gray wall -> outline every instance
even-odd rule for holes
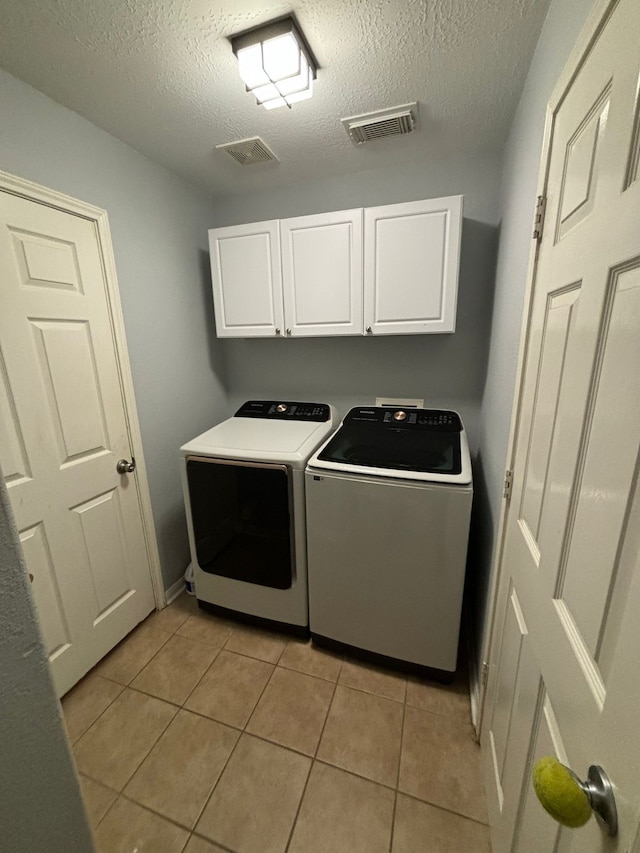
[[[106,209],[109,215],[132,370],[165,585],[176,582],[188,562],[188,546],[178,468],[178,447],[227,414],[222,352],[213,330],[206,232],[211,225],[211,199],[87,121],[0,70],[0,168]]]
[[[468,429],[472,446],[476,443],[478,411],[484,382],[495,260],[499,170],[498,156],[479,156],[475,158],[440,160],[427,165],[406,163],[393,169],[374,171],[260,193],[215,199],[214,225],[226,225],[457,194],[465,195],[459,301],[456,334],[448,335],[383,336],[375,338],[246,339],[224,341],[230,399],[234,405],[251,397],[269,396],[293,399],[310,399],[334,403],[343,414],[351,405],[373,402],[376,396],[422,397],[428,405],[451,407],[460,411]]]
[[[22,853],[40,851],[51,853],[90,853],[94,848],[81,800],[78,781],[61,720],[60,709],[51,680],[47,658],[41,639],[28,587],[27,574],[23,565],[3,479],[0,474],[0,642],[0,817],[1,849],[7,853]]]
[[[505,149],[500,204],[501,217],[499,249],[488,367],[480,415],[479,448],[475,471],[476,503],[475,521],[472,541],[477,562],[474,569],[476,605],[473,610],[477,616],[476,634],[478,638],[483,636],[491,569],[500,510],[510,422],[514,393],[521,323],[531,242],[532,225],[547,103],[581,29],[593,5],[593,0],[552,0]]]

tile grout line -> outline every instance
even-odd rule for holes
[[[220,844],[217,842],[211,842],[205,835],[198,834],[194,831],[190,836],[189,840],[194,837],[199,840],[204,840],[208,844],[213,843],[226,853],[237,853],[225,845]]]
[[[195,831],[184,824],[180,824],[176,819],[164,814],[156,809],[140,802],[129,795],[122,792],[119,797],[126,800],[136,806],[168,822],[191,835]]]
[[[401,728],[401,737],[398,758],[398,768],[396,776],[396,783],[394,795],[394,801],[392,815],[391,830],[389,844],[389,853],[392,853],[395,830],[395,826],[400,776],[404,740],[405,720],[407,704],[408,682],[405,681],[405,700],[403,704]]]
[[[305,781],[292,824],[290,832],[283,852],[286,853],[289,849],[293,836],[304,798],[314,764],[314,759],[311,758]]]
[[[220,655],[220,652],[224,650],[227,641],[232,636],[233,632],[227,640],[226,639],[224,645],[217,648],[216,655],[200,678],[189,693],[181,705],[177,706],[178,710],[172,719],[171,722],[175,719],[180,711],[184,711],[187,713],[193,713],[202,718],[209,720],[218,724],[219,725],[225,725],[234,731],[239,732],[238,736],[232,750],[230,751],[229,755],[222,768],[219,775],[211,789],[208,795],[205,797],[203,805],[196,817],[193,828],[189,829],[190,833],[193,833],[201,817],[203,812],[211,797],[228,763],[236,748],[242,734],[242,730],[237,728],[213,719],[203,714],[199,714],[184,707],[193,693],[195,691]],[[138,771],[155,746],[158,744],[159,738],[158,739],[150,751],[148,752],[143,761],[132,775],[126,784],[130,782],[133,777]],[[191,640],[195,642],[201,642],[192,639],[194,638],[185,637],[182,635],[176,633],[178,631],[174,632],[174,636],[179,636],[184,639]],[[141,803],[139,803],[131,798],[128,798],[133,802],[143,807]],[[171,820],[171,819],[163,815],[159,815],[166,819]],[[203,645],[207,645],[209,647],[213,647],[206,643],[203,643]],[[171,821],[178,826],[181,826],[174,821]],[[184,625],[187,620],[185,620],[185,623],[181,623]],[[150,811],[154,811],[151,808]]]
[[[314,758],[315,762],[349,775],[383,788],[393,793],[397,790],[393,786],[375,779],[363,775],[355,771],[347,769],[340,765],[331,763],[330,761],[320,758]]]
[[[127,686],[131,686],[136,679],[141,676],[170,641],[173,637],[178,637],[183,640],[187,640],[191,642],[199,643],[209,648],[214,648],[213,646],[194,639],[185,637],[177,633],[177,631],[172,633],[168,640],[163,645],[132,679]],[[156,698],[164,698],[158,696],[155,694],[146,694],[149,695],[156,696]],[[217,658],[220,648],[213,660]],[[147,693],[143,689],[138,692]],[[173,702],[171,704],[177,705],[179,703]],[[135,690],[139,688],[131,688]],[[171,701],[169,700],[163,700],[164,701]]]
[[[84,776],[92,781],[101,785],[116,794],[116,797],[114,801],[105,812],[92,829],[92,832],[97,829],[104,819],[114,806],[120,796],[123,796],[123,790],[139,769],[157,743],[161,736],[162,736],[177,714],[177,711],[163,730],[152,746],[148,753],[145,756],[143,760],[125,783],[121,791],[118,791],[105,784],[103,781],[99,780],[80,770],[75,759],[74,748],[76,744],[78,744],[82,737],[91,729],[113,704],[127,689],[136,690],[135,688],[132,688],[128,685],[137,677],[138,673],[133,677],[129,683],[124,685],[106,676],[100,676],[99,673],[95,673],[100,677],[113,682],[122,688],[118,694],[98,716],[78,739],[73,744],[69,743],[73,755],[75,767],[79,777]],[[157,650],[156,655],[164,647],[171,637],[175,635],[176,631],[172,632],[165,632],[170,635],[162,646]],[[145,618],[131,633],[132,635],[146,620]],[[91,674],[99,665],[102,662],[100,661],[87,675]],[[130,635],[129,635],[123,639],[122,644],[126,642]],[[135,691],[147,696],[148,694],[144,694],[143,691]],[[141,672],[148,664],[145,664],[140,671]],[[161,611],[153,611],[156,613]],[[112,650],[107,654],[111,654]],[[151,697],[155,699],[159,697]],[[84,803],[84,796],[83,798],[83,805]],[[156,630],[162,630],[161,628]],[[174,704],[173,702],[168,704]],[[154,655],[151,659],[156,656]],[[86,804],[85,809],[86,811]]]
[[[73,744],[69,739],[69,744],[73,751],[75,747],[80,741],[90,730],[106,712],[115,702],[115,701],[121,697],[125,690],[130,689],[140,693],[144,695],[148,695],[152,698],[161,699],[155,695],[146,693],[136,688],[130,686],[133,681],[142,672],[161,650],[166,644],[169,640],[174,634],[170,634],[169,638],[163,644],[146,664],[142,668],[139,672],[134,675],[128,684],[124,684],[106,676],[95,673],[97,676],[116,684],[122,688],[118,694],[109,704],[93,721],[87,729],[83,732],[81,736],[77,738]],[[110,655],[113,650],[113,648],[106,657],[97,663],[93,669],[89,671],[86,676],[83,677],[83,679],[92,674],[93,672],[100,664],[104,660]],[[121,645],[125,643],[131,635],[126,636],[121,643]],[[135,633],[136,631],[144,622],[138,625],[131,634]],[[176,707],[176,703],[169,702],[168,704],[171,704]],[[78,767],[78,772],[81,772]],[[62,707],[62,702],[60,702],[60,703]],[[166,700],[160,700],[163,701],[168,701]],[[158,610],[154,612],[159,612]],[[82,775],[87,775],[86,773]],[[93,781],[98,781],[97,779]]]
[[[343,662],[342,662],[335,681],[331,699],[328,705],[324,721],[312,759],[314,761],[316,760],[320,746],[325,730],[338,687],[339,679],[342,669]]]
[[[447,813],[456,817],[458,817],[484,827],[489,828],[490,824],[462,813],[453,810],[430,800],[422,799],[414,795],[401,791],[397,791],[404,796],[419,803],[427,805]]]
[[[176,603],[174,602],[161,610],[156,610],[147,617],[146,616],[145,622],[150,621],[155,616],[167,611]],[[176,628],[168,633],[176,634],[179,630],[193,614],[192,612],[183,609],[187,614],[182,622]],[[159,630],[168,630],[165,628],[159,628]]]
[[[272,664],[273,668],[260,694],[247,718],[247,719],[242,729],[242,733],[245,733],[248,726],[264,694],[272,680],[277,668],[277,664]],[[262,738],[264,740],[268,739]]]
[[[169,635],[153,654],[151,657],[141,668],[124,686],[128,687],[137,676],[144,670],[166,645],[175,634],[175,632],[169,632],[163,629],[156,628],[151,630],[161,631]],[[143,625],[144,627],[144,621],[138,624],[135,629],[114,648],[118,648],[122,645],[123,647]],[[112,654],[115,649],[112,649],[96,666],[98,666]],[[116,681],[112,677],[111,680]]]
[[[230,752],[218,777],[211,790],[205,799],[203,805],[198,814],[194,826],[194,831],[197,827],[199,822],[211,799],[219,783],[223,776],[225,771],[241,740],[242,736],[246,731],[246,726],[248,725],[251,718],[267,687],[270,682],[277,665],[273,665],[273,670],[263,688],[257,700],[242,729],[232,727],[235,731],[239,731],[239,735],[233,748]],[[225,646],[220,651],[227,648],[225,643]],[[207,719],[212,719],[202,715],[198,716],[203,716]],[[265,741],[268,743],[273,743],[270,741]],[[206,839],[212,841],[214,839]],[[225,725],[223,723],[218,724]],[[259,738],[263,740],[267,739]]]
[[[125,782],[121,790],[118,791],[106,785],[102,781],[95,779],[87,774],[82,774],[96,782],[98,782],[108,789],[116,794],[116,798],[109,808],[102,817],[95,825],[94,829],[97,829],[107,815],[111,810],[118,800],[121,797],[141,808],[145,809],[158,816],[168,821],[182,829],[186,829],[190,834],[194,831],[186,828],[170,818],[170,817],[161,814],[151,809],[129,796],[124,793],[125,789],[129,783],[140,769],[160,740],[169,727],[176,718],[179,712],[184,709],[184,705],[178,705],[177,703],[169,702],[166,700],[154,695],[130,686],[131,685],[125,685],[120,693],[119,693],[117,698],[123,694],[124,690],[129,689],[142,695],[157,699],[157,700],[165,702],[168,704],[173,706],[176,710],[174,714],[165,727],[161,732],[152,745],[141,761]],[[176,636],[178,632],[174,631],[170,636]],[[148,664],[147,664],[139,671],[141,672],[145,669]],[[189,840],[188,837],[185,843],[185,847]],[[157,654],[162,650],[159,648]],[[217,657],[217,653],[214,659],[214,662]],[[131,680],[133,681],[137,676],[137,675]],[[161,647],[162,649],[166,643]],[[149,664],[153,658],[148,662]],[[188,701],[188,696],[186,701],[184,702]],[[189,696],[192,694],[190,692]],[[81,772],[78,770],[79,774]],[[198,815],[199,820],[200,815]],[[165,641],[168,642],[169,640]]]
[[[223,648],[218,648],[213,659],[192,690],[190,690],[187,696],[182,703],[173,700],[152,692],[139,686],[133,686],[133,682],[139,676],[136,676],[127,688],[147,696],[154,698],[172,705],[176,707],[180,710],[188,710],[184,706],[216,660]],[[214,649],[214,647],[203,643],[209,649]],[[137,675],[141,675],[146,667]]]
[[[78,772],[99,783],[118,794],[118,796],[124,796],[124,790],[141,767],[164,734],[175,719],[181,708],[175,704],[164,702],[176,710],[175,712],[154,741],[142,759],[137,765],[133,771],[127,778],[123,785],[121,790],[119,791],[105,784],[104,781],[97,779],[85,773],[78,768]],[[150,695],[136,690],[134,688],[126,688],[145,696]],[[158,701],[166,701],[154,696],[149,696]],[[126,796],[125,798],[135,802],[137,802]],[[97,823],[101,823],[106,815]],[[144,808],[139,802],[137,804]]]
[[[180,706],[181,710],[189,711],[191,709],[186,709],[185,706],[197,688],[198,688],[202,681],[218,659],[218,658],[224,647],[221,647],[217,649],[215,656],[202,675],[197,681],[193,688],[188,694]]]
[[[313,756],[311,756],[311,761],[303,789],[285,848],[285,853],[288,853],[295,830],[306,792],[311,774],[314,766],[320,745],[326,726],[337,689],[339,678],[345,661],[341,658],[340,667],[336,675],[336,679],[334,683],[332,695],[330,701],[327,706],[327,710]]]
[[[129,776],[123,785],[121,790],[119,793],[122,795],[126,787],[136,774],[157,744],[172,723],[176,717],[180,709],[178,706],[172,705],[176,709],[174,714],[164,727],[142,759],[135,769]],[[154,699],[158,697],[150,697]],[[163,701],[162,699],[157,701]]]
[[[117,682],[113,682],[122,688],[119,692],[98,715],[76,740],[72,742],[68,734],[65,722],[65,729],[69,746],[73,754],[75,746],[76,746],[84,736],[103,715],[127,688]],[[64,721],[64,709],[61,702],[60,703],[63,719]]]

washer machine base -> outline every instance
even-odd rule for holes
[[[319,635],[311,631],[311,638],[316,645],[339,654],[347,654],[351,657],[380,666],[400,671],[405,673],[417,675],[442,684],[451,684],[455,679],[457,670],[452,672],[433,668],[428,666],[405,661],[363,649]]]
[[[198,607],[203,610],[217,616],[244,624],[250,625],[280,632],[281,633],[302,638],[309,638],[309,633],[308,626],[300,626],[282,622],[263,617],[245,613],[235,610],[227,608],[197,598]]]

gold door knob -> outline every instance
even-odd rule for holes
[[[572,828],[577,828],[586,824],[593,810],[607,826],[609,836],[616,836],[618,830],[617,813],[612,785],[603,769],[596,765],[589,766],[587,782],[581,782],[571,770],[552,756],[546,756],[538,761],[533,771],[533,786],[538,799],[545,810],[560,824]]]

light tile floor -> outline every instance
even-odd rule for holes
[[[303,642],[220,619],[198,610],[194,600],[183,595],[170,607],[149,617],[62,700],[64,714],[82,783],[83,794],[99,853],[410,853],[489,853],[490,847],[478,747],[474,740],[464,673],[449,687],[346,660]]]

